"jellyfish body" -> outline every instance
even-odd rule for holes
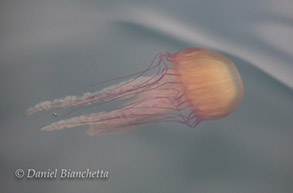
[[[108,132],[113,133],[134,128],[137,126],[153,122],[178,122],[194,128],[202,121],[207,120],[213,120],[222,118],[233,112],[239,104],[243,96],[244,92],[242,81],[238,71],[233,63],[227,58],[220,54],[210,50],[199,48],[188,48],[174,54],[164,53],[157,54],[151,64],[143,71],[122,78],[131,78],[119,84],[96,92],[86,93],[82,97],[71,96],[51,101],[46,101],[38,104],[28,109],[26,113],[30,115],[36,112],[61,107],[66,107],[77,108],[90,105],[107,103],[116,100],[129,99],[129,102],[109,112],[102,112],[79,116],[53,123],[42,128],[42,130],[57,130],[85,125],[89,125],[88,135],[93,136]],[[152,76],[145,75],[152,70],[156,70]]]

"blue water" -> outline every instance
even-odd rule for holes
[[[234,1],[230,0],[218,1],[108,1],[85,0],[81,1],[45,1],[29,0],[24,2],[16,1],[1,1],[0,84],[1,88],[0,117],[1,138],[0,143],[1,158],[0,171],[0,192],[137,192],[180,192],[231,193],[239,192],[260,193],[291,193],[293,188],[293,153],[292,149],[293,125],[293,77],[293,55],[292,0],[272,1]],[[143,70],[151,61],[154,55],[159,52],[176,52],[188,47],[204,47],[216,50],[228,57],[235,63],[242,77],[245,89],[245,94],[242,102],[235,112],[225,119],[201,123],[197,128],[191,129],[180,124],[164,123],[150,124],[132,131],[115,135],[104,135],[92,138],[85,135],[86,127],[50,132],[39,131],[41,127],[56,120],[51,111],[39,113],[30,117],[24,115],[25,110],[32,105],[42,101],[73,95],[80,95],[87,91],[87,85]],[[27,169],[32,168],[42,170],[67,168],[73,170],[109,170],[109,178],[105,180],[69,180],[49,179],[38,180],[18,179],[13,175],[17,168]]]

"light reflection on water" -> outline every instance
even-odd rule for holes
[[[236,3],[230,0],[222,1],[192,2],[160,1],[140,2],[50,1],[45,2],[30,0],[24,4],[7,2],[2,2],[3,40],[0,47],[1,61],[1,120],[2,136],[0,144],[2,154],[1,175],[1,186],[8,192],[41,190],[45,192],[180,192],[291,192],[293,179],[292,129],[292,70],[292,26],[291,1],[274,2],[270,1],[245,1]],[[57,132],[42,132],[37,129],[56,119],[49,111],[29,118],[24,116],[25,109],[33,104],[46,100],[76,94],[76,90],[91,84],[144,69],[157,52],[177,52],[185,47],[209,47],[221,52],[234,62],[242,76],[245,88],[245,96],[239,108],[230,116],[222,120],[206,122],[193,130],[178,124],[152,124],[127,133],[90,138],[84,135],[85,128],[79,128]],[[84,169],[108,169],[111,177],[105,181],[37,181],[17,180],[12,176],[16,168],[32,168],[48,170],[57,168]]]

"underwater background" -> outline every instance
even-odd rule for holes
[[[293,75],[293,0],[248,0],[244,1],[222,0],[190,1],[158,0],[154,1],[130,0],[26,0],[2,0],[0,4],[0,23],[1,27],[0,40],[0,130],[0,188],[1,192],[42,192],[46,193],[61,192],[112,192],[128,193],[133,192],[148,193],[152,192],[243,193],[292,193],[293,187]],[[229,116],[220,120],[203,122],[197,127],[192,129],[178,123],[159,123],[149,124],[128,132],[113,135],[109,134],[89,138],[85,133],[88,128],[80,127],[51,132],[39,131],[42,126],[57,121],[59,117],[52,116],[52,111],[41,112],[29,117],[25,116],[26,109],[39,102],[100,89],[111,84],[100,85],[88,88],[89,85],[143,70],[149,65],[156,53],[163,52],[174,53],[188,47],[204,47],[218,51],[232,60],[242,76],[245,92],[243,100],[238,108]],[[109,170],[109,179],[17,179],[13,173],[19,168],[25,170],[32,168],[43,171],[64,168],[74,170]],[[88,107],[94,112],[107,110],[112,105]]]

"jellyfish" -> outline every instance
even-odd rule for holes
[[[127,79],[116,85],[97,91],[86,93],[79,97],[75,96],[68,96],[62,99],[58,99],[42,102],[31,107],[26,112],[27,116],[40,111],[56,108],[71,108],[75,109],[91,105],[99,105],[122,99],[128,101],[123,104],[107,112],[90,113],[86,115],[82,115],[55,122],[40,129],[48,131],[57,130],[85,125],[89,126],[87,133],[90,136],[97,136],[104,133],[114,133],[129,130],[145,124],[157,122],[168,122],[181,123],[189,127],[194,128],[203,121],[214,120],[224,118],[233,112],[240,103],[244,93],[243,84],[239,72],[233,63],[226,57],[214,51],[202,48],[187,48],[175,53],[158,53],[146,70],[112,80],[118,80]],[[154,72],[150,76],[148,72]]]

